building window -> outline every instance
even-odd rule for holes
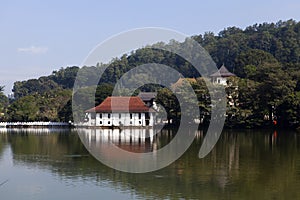
[[[100,113],[100,119],[102,119],[102,113]]]
[[[121,113],[119,113],[119,120],[121,117]]]
[[[130,113],[130,119],[132,119],[132,113]]]
[[[141,113],[139,113],[139,119],[141,119]]]
[[[110,124],[110,121],[108,121],[108,124]]]
[[[109,120],[111,116],[109,112],[108,116]]]
[[[91,115],[91,119],[96,119],[96,113],[92,112]]]
[[[102,125],[102,121],[100,121],[100,125]]]
[[[139,122],[140,126],[142,123],[140,120]]]
[[[131,126],[132,125],[132,121],[130,121]]]

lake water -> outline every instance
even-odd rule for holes
[[[32,129],[12,130],[0,129],[0,191],[1,199],[50,199],[155,199],[296,199],[300,199],[300,134],[288,131],[229,130],[223,132],[219,141],[210,154],[203,159],[199,159],[197,155],[203,139],[203,131],[198,131],[194,142],[183,156],[174,163],[163,169],[151,173],[137,174],[126,173],[114,170],[102,164],[91,156],[83,145],[76,131],[64,130]],[[119,145],[129,151],[140,152],[152,151],[155,143],[155,148],[159,148],[167,144],[174,135],[174,131],[165,129],[154,139],[147,141],[131,141],[125,138],[118,138]]]

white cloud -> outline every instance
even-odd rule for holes
[[[43,47],[29,46],[31,47],[22,48],[18,48],[17,50],[18,52],[22,52],[34,54],[43,54],[47,52],[48,50],[48,48],[47,47]]]

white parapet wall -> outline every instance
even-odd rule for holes
[[[34,122],[0,122],[0,127],[19,127],[17,126],[22,127],[41,127],[45,126],[43,127],[56,126],[70,126],[70,123],[64,122],[45,122],[38,121]]]

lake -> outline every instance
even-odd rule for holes
[[[154,172],[139,174],[126,173],[114,170],[102,164],[89,154],[75,130],[61,129],[0,129],[0,189],[1,199],[52,199],[181,199],[300,199],[300,134],[291,131],[253,130],[225,130],[213,150],[204,159],[199,159],[198,155],[204,133],[200,130],[196,132],[195,140],[188,150],[175,162],[165,168]],[[118,144],[127,151],[140,152],[147,152],[162,147],[170,142],[175,134],[174,130],[164,129],[155,138],[146,141],[132,140],[118,137]],[[106,136],[102,134],[102,143]]]

